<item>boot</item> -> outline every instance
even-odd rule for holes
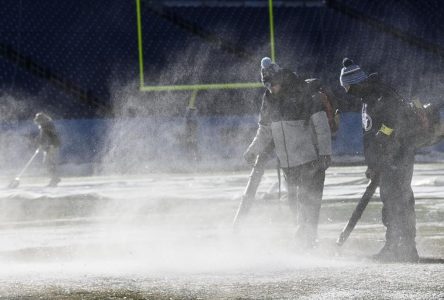
[[[387,242],[381,250],[376,254],[372,256],[372,259],[378,262],[385,263],[415,263],[419,262],[419,256],[414,242],[399,241],[394,243]]]
[[[295,235],[295,237],[296,243],[299,249],[304,252],[308,252],[313,249],[317,248],[318,244],[317,236],[316,235],[315,230],[306,225],[300,225],[297,229]]]
[[[375,261],[383,263],[394,262],[396,261],[396,255],[395,250],[393,244],[387,241],[381,250],[376,254],[371,257]]]
[[[419,256],[416,247],[415,242],[410,242],[405,240],[401,240],[398,244],[396,248],[396,254],[398,262],[411,263],[418,263],[419,261]]]

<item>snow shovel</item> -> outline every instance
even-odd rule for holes
[[[255,163],[253,167],[246,187],[234,219],[233,224],[233,229],[237,229],[239,225],[241,219],[247,214],[251,207],[253,202],[254,202],[256,193],[260,183],[265,170],[265,166],[267,162],[270,158],[270,154],[274,149],[274,143],[270,143],[265,149],[262,153],[257,156]]]
[[[265,164],[268,160],[268,153],[262,153],[258,155],[256,161],[252,170],[246,187],[234,219],[233,224],[233,229],[237,229],[239,225],[241,219],[247,214],[250,209],[255,197],[255,195],[263,175],[265,170]]]
[[[348,238],[358,222],[367,206],[375,191],[379,184],[379,176],[377,176],[371,180],[366,189],[361,199],[360,199],[347,224],[342,231],[339,237],[336,242],[337,246],[342,246]]]
[[[35,158],[39,152],[39,149],[37,149],[21,171],[18,174],[10,183],[8,186],[8,188],[16,188],[19,186],[20,182],[20,178],[30,165]]]

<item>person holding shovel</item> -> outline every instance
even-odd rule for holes
[[[330,166],[331,157],[331,133],[327,116],[324,110],[320,99],[315,100],[309,83],[289,70],[281,68],[267,57],[261,60],[261,70],[262,80],[266,88],[261,107],[259,126],[255,137],[244,154],[246,161],[252,164],[256,161],[257,156],[267,151],[267,148],[272,142],[288,185],[288,199],[290,207],[297,221],[296,240],[300,248],[308,251],[317,246],[317,231],[326,169]]]
[[[50,177],[50,181],[47,186],[50,187],[55,187],[61,180],[59,176],[58,161],[59,151],[61,142],[58,134],[54,125],[52,118],[43,112],[40,112],[35,115],[34,122],[39,128],[39,135],[37,140],[39,152],[42,152],[44,156],[43,162],[47,169],[48,173]]]
[[[340,83],[347,93],[361,100],[362,104],[362,118],[364,153],[366,163],[368,167],[365,175],[370,179],[378,181],[380,188],[380,196],[383,204],[382,213],[382,221],[386,228],[386,241],[382,249],[373,257],[376,261],[385,262],[418,262],[419,258],[415,243],[416,231],[415,200],[411,185],[414,163],[415,147],[412,126],[408,116],[408,103],[390,86],[381,80],[379,75],[375,73],[369,75],[350,59],[344,58],[340,76]]]

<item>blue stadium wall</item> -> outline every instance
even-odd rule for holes
[[[197,145],[200,156],[198,160],[191,158],[181,138],[184,130],[184,119],[159,117],[152,118],[62,120],[55,121],[62,140],[61,155],[60,160],[65,170],[63,175],[85,175],[95,173],[115,173],[181,170],[198,167],[208,170],[230,170],[248,167],[242,158],[242,154],[252,139],[257,128],[257,116],[203,117],[198,118]],[[0,138],[4,148],[9,146],[9,153],[3,149],[0,159],[1,173],[16,171],[32,154],[36,146],[33,139],[38,133],[35,125],[28,121],[11,124],[0,124]],[[361,117],[359,113],[343,113],[339,130],[333,139],[333,161],[340,164],[363,163]],[[444,142],[431,147],[418,150],[419,161],[442,161],[444,157]],[[34,167],[38,168],[41,164],[35,162]]]

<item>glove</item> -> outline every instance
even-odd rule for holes
[[[375,170],[369,167],[368,167],[365,172],[366,178],[367,178],[371,180],[376,177],[377,173]]]
[[[331,156],[329,155],[320,155],[318,160],[319,166],[320,169],[325,171],[326,170],[328,169],[331,163]]]
[[[247,149],[248,150],[244,152],[243,156],[246,161],[249,165],[254,165],[256,161],[257,157],[257,155],[251,152]]]

